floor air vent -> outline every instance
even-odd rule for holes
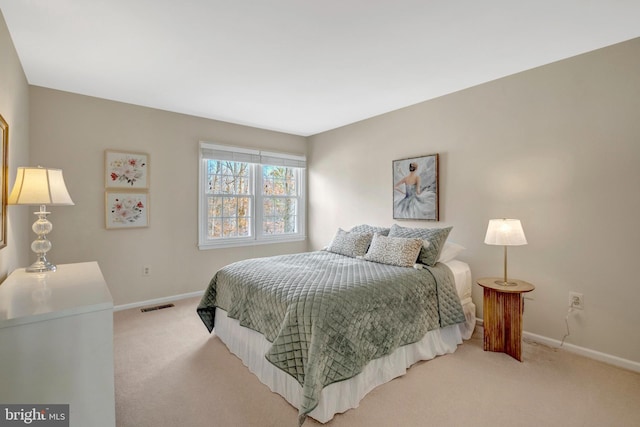
[[[159,310],[167,308],[174,307],[174,304],[173,304],[169,303],[171,304],[166,304],[149,307],[143,308],[140,310],[143,312],[147,312]]]

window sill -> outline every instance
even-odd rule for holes
[[[305,241],[308,237],[305,235],[295,235],[297,236],[277,237],[259,239],[246,239],[234,241],[228,240],[221,242],[209,243],[198,243],[198,250],[222,249],[227,248],[251,246],[271,244],[288,243]]]

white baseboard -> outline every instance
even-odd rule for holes
[[[114,311],[119,311],[134,308],[156,305],[184,299],[188,298],[201,296],[204,294],[204,290],[199,291],[166,297],[132,303],[114,306]]]
[[[622,368],[636,372],[640,372],[640,363],[633,361],[579,346],[565,342],[562,346],[562,348],[570,352],[613,365]],[[524,331],[523,332],[523,338],[551,347],[556,348],[561,348],[561,341]],[[479,326],[483,326],[483,319],[476,319],[476,324]]]

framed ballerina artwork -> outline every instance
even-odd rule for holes
[[[439,221],[438,194],[438,153],[424,156],[396,160],[392,161],[393,184],[393,218],[403,220],[422,220]]]

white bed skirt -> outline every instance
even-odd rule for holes
[[[358,406],[363,397],[374,388],[406,373],[408,367],[419,361],[432,359],[439,355],[453,353],[462,341],[471,337],[475,324],[475,306],[470,300],[463,302],[463,308],[467,322],[428,332],[421,341],[398,348],[389,355],[374,360],[367,364],[361,373],[351,379],[331,384],[323,389],[318,406],[308,415],[322,423],[330,421],[336,413],[341,413]],[[224,310],[216,308],[214,333],[223,341],[232,353],[239,357],[246,366],[266,385],[273,391],[281,395],[294,407],[299,408],[302,395],[302,388],[294,378],[270,363],[264,356],[271,345],[260,333],[241,326],[237,320],[228,317]]]

